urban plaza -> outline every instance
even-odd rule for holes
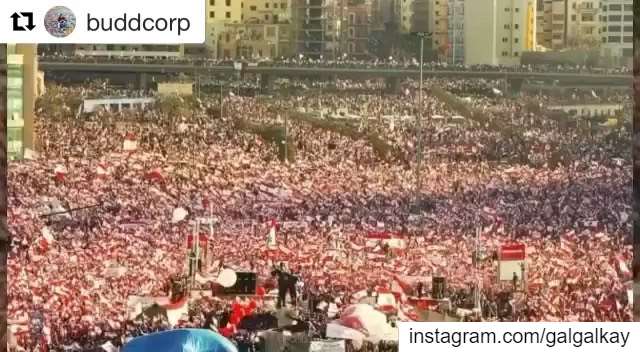
[[[6,248],[8,343],[9,351],[387,352],[399,350],[398,327],[408,322],[629,322],[634,320],[633,220],[633,75],[633,0],[204,0],[206,9],[207,40],[201,44],[8,44],[2,56],[7,74],[7,226]],[[631,343],[634,334],[568,332],[572,343]],[[436,335],[413,329],[418,344]],[[449,338],[472,335],[441,330]]]

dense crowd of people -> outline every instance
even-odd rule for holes
[[[298,67],[321,68],[368,69],[376,68],[383,69],[401,69],[416,70],[421,66],[414,58],[409,59],[395,58],[362,60],[346,58],[334,59],[298,57],[283,57],[275,59],[264,58],[256,59],[246,59],[242,58],[235,60],[231,58],[217,59],[195,57],[173,56],[165,57],[123,56],[116,53],[112,56],[56,55],[43,55],[40,60],[45,62],[94,63],[106,62],[111,63],[134,64],[180,64],[210,66],[232,66],[238,62],[250,63],[263,67]],[[472,65],[450,64],[439,62],[426,62],[422,65],[424,70],[435,71],[471,71],[494,72],[548,72],[571,73],[612,74],[628,74],[632,72],[626,67],[607,68],[582,65],[561,64],[511,65],[506,66],[486,65]]]
[[[276,288],[271,268],[282,261],[301,279],[300,301],[334,303],[339,310],[362,299],[361,292],[401,291],[403,298],[429,295],[432,277],[446,277],[451,314],[479,306],[483,320],[540,321],[630,321],[631,257],[631,131],[623,125],[610,127],[565,124],[538,102],[549,97],[530,96],[517,100],[483,92],[491,83],[430,81],[426,86],[442,86],[452,92],[477,84],[476,92],[465,91],[468,105],[484,114],[486,124],[465,116],[458,120],[450,102],[428,90],[424,93],[422,122],[416,122],[418,92],[415,82],[406,81],[401,95],[332,93],[262,97],[225,95],[221,104],[219,95],[174,99],[170,105],[159,96],[156,106],[142,110],[104,111],[77,116],[78,97],[107,95],[111,88],[102,83],[79,88],[51,86],[40,100],[37,121],[38,150],[23,161],[9,163],[9,222],[12,238],[8,269],[9,320],[16,326],[15,345],[27,350],[44,341],[55,351],[71,346],[80,350],[98,349],[107,341],[118,347],[134,336],[171,327],[162,319],[131,319],[126,307],[130,296],[167,297],[167,281],[186,272],[188,250],[185,243],[197,218],[215,218],[219,224],[207,234],[209,250],[201,276],[213,275],[221,268],[257,272],[259,288]],[[234,298],[213,298],[195,300],[187,318],[176,325],[224,330]],[[527,253],[526,280],[497,282],[499,246],[513,242],[524,243]],[[268,125],[286,125],[288,141],[295,144],[295,158],[283,163],[278,157],[279,146],[237,126],[239,120]],[[305,320],[319,327],[317,336],[322,337],[329,309],[310,303]],[[424,308],[402,298],[393,315],[418,320]],[[301,117],[337,122],[360,133],[352,135],[310,124]],[[392,233],[404,243],[396,249],[371,237],[376,232]],[[384,158],[366,136],[377,134],[392,150],[392,157]],[[267,298],[259,298],[254,313],[272,312]],[[277,245],[268,247],[266,237],[275,221]],[[43,324],[36,334],[32,329],[35,311]],[[188,212],[186,219],[173,219],[177,208]],[[150,94],[120,90],[117,95],[146,96]],[[242,331],[229,334],[240,344]],[[368,89],[368,83],[355,83],[359,88]]]

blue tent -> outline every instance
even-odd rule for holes
[[[124,346],[122,352],[237,352],[236,346],[226,338],[210,330],[200,329],[178,329],[155,333],[135,338]]]

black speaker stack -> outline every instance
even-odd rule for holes
[[[248,295],[255,295],[256,291],[257,276],[256,273],[250,272],[236,272],[237,279],[235,284],[233,286],[223,289],[223,294]]]

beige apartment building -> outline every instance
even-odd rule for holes
[[[633,66],[633,21],[634,17],[633,8],[633,0],[601,0],[601,21],[602,25],[601,34],[601,55],[612,64]]]
[[[538,44],[548,49],[556,50],[581,48],[585,49],[597,47],[600,41],[600,25],[601,0],[544,0],[539,2],[537,18],[538,22],[537,30]]]
[[[536,8],[535,0],[473,0],[464,2],[465,23],[464,36],[465,64],[470,65],[484,64],[489,65],[515,65],[520,63],[520,59],[523,52],[535,50],[536,42]]]
[[[208,56],[216,58],[231,58],[236,54],[229,50],[225,52],[224,45],[233,39],[225,33],[225,25],[242,23],[242,11],[243,1],[233,0],[206,0],[206,9],[205,13],[206,17],[206,28],[205,45]]]
[[[291,16],[291,0],[243,0],[240,4],[240,22],[225,23],[221,34],[219,48],[221,55],[226,58],[243,58],[251,60],[265,59],[291,55],[292,51]]]
[[[429,32],[432,33],[432,49],[436,50],[441,61],[446,60],[450,49],[449,30],[449,0],[429,0],[428,9],[428,24]]]

